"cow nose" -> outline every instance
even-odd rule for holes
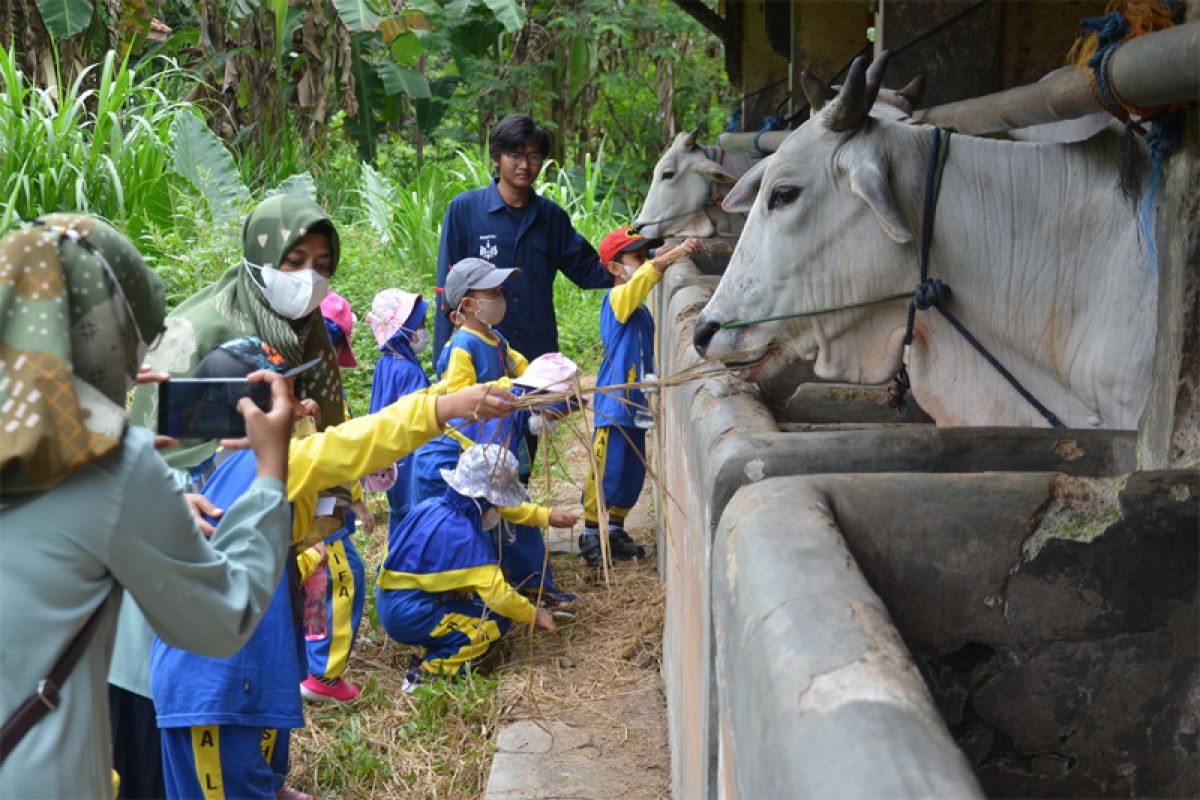
[[[721,327],[719,323],[711,321],[700,320],[694,329],[693,338],[693,343],[695,348],[700,356],[704,357],[707,348],[712,339]]]

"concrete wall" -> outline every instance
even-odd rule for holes
[[[1003,589],[1034,523],[1048,515],[1062,530],[1077,530],[1067,499],[1080,497],[1080,487],[1021,472],[1110,477],[1133,468],[1133,434],[1075,430],[939,429],[923,424],[823,425],[778,421],[753,388],[724,375],[665,390],[654,445],[659,472],[660,564],[667,595],[664,666],[672,757],[672,790],[676,798],[874,794],[894,796],[969,795],[978,790],[956,752],[947,751],[947,718],[990,793],[1059,796],[1065,790],[1115,796],[1125,788],[1178,787],[1190,775],[1178,759],[1197,750],[1189,731],[1200,723],[1159,713],[1151,726],[1156,741],[1172,743],[1158,768],[1143,770],[1140,783],[1121,777],[1139,770],[1095,758],[1097,748],[1121,749],[1137,761],[1147,742],[1105,716],[1135,695],[1104,695],[1094,706],[1053,701],[1035,742],[1012,737],[1026,712],[1004,714],[996,698],[970,682],[975,672],[1004,677],[1024,699],[1051,672],[1058,683],[1081,668],[1062,661],[1095,631],[1102,608],[1089,600],[1074,618],[1045,634],[1035,647],[1018,636],[1023,626],[996,628],[993,620],[1009,613]],[[665,375],[696,364],[691,327],[718,279],[682,263],[670,270],[654,296],[659,370]],[[794,552],[778,546],[796,533],[803,509],[777,502],[829,487],[805,484],[782,490],[775,480],[855,472],[838,480],[834,516],[848,545],[844,556],[828,531]],[[823,695],[831,715],[799,713],[793,698],[828,666],[853,663],[886,664],[893,693],[857,701],[850,681],[844,694]],[[1179,572],[1166,554],[1195,545],[1199,488],[1190,476],[1155,488],[1153,503],[1180,503],[1168,522],[1174,538],[1154,552],[1155,569]],[[1195,574],[1189,596],[1185,573],[1149,616],[1132,615],[1154,631],[1153,647],[1195,647],[1178,621],[1196,621]],[[1070,607],[1096,588],[1087,558],[1025,583],[1032,596]],[[839,612],[813,614],[812,589],[800,585],[815,552],[842,565]],[[1195,679],[1195,666],[1168,659],[1168,670],[1152,679],[1155,708],[1188,706],[1180,687]],[[1141,688],[1148,673],[1117,669],[1121,649],[1099,647],[1094,656]],[[940,521],[934,545],[915,545],[904,521]],[[975,506],[1008,520],[1007,540],[992,542]],[[858,766],[866,785],[829,777],[823,765]],[[1083,736],[1068,723],[1080,709],[1101,734]],[[1051,647],[1059,648],[1040,672],[1016,669]],[[968,598],[983,573],[963,568],[974,560],[997,586]],[[921,731],[901,741],[886,733],[893,724]],[[934,689],[933,699],[909,679],[919,669]],[[1143,572],[1133,586],[1151,596],[1158,590]],[[795,603],[775,603],[779,587],[795,589]],[[1079,745],[1049,749],[1043,740],[1054,735]],[[1109,645],[1136,633],[1131,629],[1111,633]],[[873,509],[874,517],[853,517],[858,508]],[[804,669],[792,668],[800,654],[810,659]],[[1015,475],[966,475],[1000,469]],[[826,740],[840,756],[816,746]],[[907,494],[884,487],[917,487]],[[859,518],[852,531],[839,523]],[[852,492],[855,483],[876,489]],[[953,542],[971,542],[960,553]],[[1060,582],[1063,569],[1076,577]]]

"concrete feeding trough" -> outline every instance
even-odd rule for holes
[[[660,478],[659,557],[667,595],[664,666],[672,755],[674,797],[851,796],[1073,796],[1194,795],[1200,785],[1200,677],[1197,672],[1200,483],[1195,470],[1137,473],[1133,432],[999,428],[936,428],[918,415],[899,423],[876,388],[826,386],[806,379],[802,369],[766,392],[723,375],[664,391],[654,445]],[[718,279],[685,262],[669,270],[656,297],[658,363],[663,375],[696,364],[691,328]]]

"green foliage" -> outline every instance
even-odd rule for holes
[[[312,175],[306,171],[288,176],[274,188],[265,193],[264,198],[268,198],[277,195],[299,196],[316,202],[317,196],[316,185]]]
[[[187,112],[188,104],[170,98],[163,88],[178,88],[180,73],[173,61],[155,60],[131,69],[110,51],[101,64],[89,66],[70,85],[61,85],[54,91],[35,87],[17,68],[13,52],[0,47],[0,236],[24,220],[59,211],[87,211],[110,219],[137,237],[151,226],[170,225],[176,196],[185,185],[172,177],[172,126],[178,114]]]
[[[176,214],[171,225],[162,227],[151,227],[141,238],[139,245],[147,261],[163,281],[168,307],[173,308],[185,299],[214,282],[224,271],[241,260],[240,219],[233,219],[223,225],[212,220],[206,202],[197,195],[181,195],[176,206]]]
[[[222,222],[232,220],[247,202],[249,194],[231,154],[220,139],[212,132],[201,117],[191,111],[180,111],[171,128],[174,141],[173,163],[175,171],[189,180],[206,199],[215,219]]]
[[[520,28],[524,21],[524,12],[522,6],[515,0],[484,0],[484,3],[504,26],[507,31],[513,32]]]
[[[499,117],[518,110],[544,123],[555,137],[555,158],[580,160],[585,152],[596,155],[601,140],[611,158],[626,165],[620,179],[623,194],[643,194],[654,164],[669,142],[669,132],[699,128],[707,139],[721,131],[735,93],[725,79],[719,42],[670,0],[530,0],[528,18],[519,34],[487,49],[454,53],[454,62],[438,60],[436,70],[459,75],[464,80],[442,126],[480,140]],[[465,21],[455,31],[471,30]]]
[[[498,679],[486,677],[476,672],[470,672],[463,676],[437,679],[417,687],[413,695],[417,701],[417,712],[404,727],[404,732],[410,734],[439,734],[445,723],[447,717],[456,717],[467,726],[476,723],[490,724],[498,707],[496,693],[499,683]]]
[[[55,40],[68,38],[84,30],[91,22],[93,11],[91,0],[37,0],[38,10],[48,31]]]
[[[379,18],[364,0],[332,0],[342,21],[351,31],[358,32],[374,31],[378,27]]]

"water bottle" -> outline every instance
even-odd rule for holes
[[[329,634],[328,625],[328,611],[326,599],[326,593],[328,588],[329,574],[323,564],[311,576],[305,580],[303,585],[305,594],[303,618],[305,631],[305,637],[307,641],[321,640],[327,638]]]

